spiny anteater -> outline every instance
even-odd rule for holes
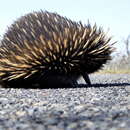
[[[30,13],[20,18],[11,25],[3,37],[3,40],[1,41],[0,56],[0,77],[1,81],[8,85],[16,85],[18,88],[18,85],[23,83],[28,84],[37,84],[43,83],[43,87],[46,87],[46,85],[54,84],[58,85],[60,82],[64,84],[70,83],[72,85],[78,86],[76,81],[78,77],[82,75],[87,83],[90,84],[89,78],[87,74],[92,73],[96,71],[102,67],[107,61],[111,59],[111,54],[113,49],[112,44],[108,44],[111,38],[107,38],[101,27],[97,29],[96,25],[92,26],[90,24],[84,25],[80,22],[75,22],[71,20],[61,16],[56,13],[53,13],[40,11],[36,12]],[[68,78],[70,82],[66,81]]]

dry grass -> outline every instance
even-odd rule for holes
[[[96,73],[110,73],[123,74],[130,74],[130,70],[125,69],[127,70],[123,69],[118,70],[114,69],[106,69],[102,70]]]
[[[104,66],[104,69],[99,71],[98,73],[120,73],[118,74],[123,73],[124,74],[125,73],[130,74],[130,56],[122,56],[121,58],[117,60],[117,57],[115,57],[115,60],[108,64]]]

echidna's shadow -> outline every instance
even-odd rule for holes
[[[102,83],[104,84],[99,83],[101,84],[95,83],[97,84],[86,85],[88,84],[80,84],[76,87],[67,85],[68,86],[64,85],[65,86],[61,85],[57,86],[51,85],[52,86],[38,85],[24,85],[10,86],[7,87],[6,85],[6,88],[18,88],[21,89],[19,88],[30,89],[65,89],[74,88],[72,89],[77,88],[89,88],[94,87],[95,88],[106,87],[110,87],[125,86],[130,86],[130,83],[104,83],[106,84]]]
[[[79,84],[78,87],[68,86],[61,86],[55,87],[57,86],[52,87],[52,86],[48,88],[56,89],[61,88],[67,88],[65,89],[70,88],[88,88],[95,87],[93,88],[107,87],[111,87],[124,86],[130,86],[130,83],[107,83],[103,84],[99,83],[101,84],[95,83],[97,84],[86,85],[88,84]],[[42,89],[44,89],[43,87]]]
[[[99,83],[101,84],[97,83],[95,84],[91,84],[93,85],[89,86],[85,84],[79,84],[79,88],[92,87],[96,87],[94,88],[101,87],[110,87],[123,86],[129,86],[130,84],[130,83],[102,83],[104,84]]]

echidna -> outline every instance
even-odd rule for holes
[[[61,81],[62,85],[67,83],[73,85],[78,86],[76,81],[78,77],[82,75],[87,83],[90,84],[90,80],[89,79],[88,74],[92,73],[100,69],[107,61],[111,59],[111,54],[113,49],[112,44],[109,44],[111,38],[107,38],[104,32],[100,26],[98,29],[96,25],[92,26],[90,24],[84,25],[80,22],[75,22],[65,17],[60,16],[56,13],[52,13],[45,11],[36,12],[30,13],[20,18],[11,25],[3,37],[3,40],[1,41],[0,54],[0,80],[6,84],[11,86],[12,85],[16,85],[18,88],[18,85],[24,83],[29,85],[34,84],[38,84],[43,83],[43,87],[49,84],[54,84],[58,85]],[[66,83],[66,78],[68,80]]]

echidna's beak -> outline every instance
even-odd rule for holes
[[[83,72],[81,73],[85,81],[88,85],[91,85],[91,82],[89,77],[87,73]]]

